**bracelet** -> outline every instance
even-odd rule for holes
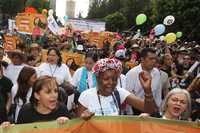
[[[146,94],[148,93],[145,93],[145,97],[153,97],[152,93]]]
[[[145,100],[146,102],[150,102],[154,100],[154,98],[152,97],[150,98],[145,98]]]

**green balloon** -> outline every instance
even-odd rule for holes
[[[182,32],[177,32],[176,35],[177,38],[181,38],[183,34]]]
[[[136,18],[136,23],[137,25],[141,25],[147,21],[147,16],[144,14],[139,14]]]

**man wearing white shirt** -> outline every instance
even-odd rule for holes
[[[157,58],[155,50],[154,50],[150,48],[144,48],[141,52],[140,57],[141,55],[141,64],[131,69],[126,75],[126,84],[127,90],[131,91],[132,92],[138,97],[142,99],[144,99],[145,95],[144,90],[141,84],[139,79],[139,75],[142,71],[146,71],[150,73],[152,78],[152,82],[151,83],[153,95],[155,101],[158,107],[160,106],[162,101],[161,98],[162,91],[161,88],[161,84],[160,73],[158,69],[154,67],[156,63],[156,58]]]

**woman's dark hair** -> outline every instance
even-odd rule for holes
[[[60,52],[56,47],[52,47],[48,49],[47,55],[49,55],[49,54],[53,49],[56,53],[56,54],[59,58],[57,62],[58,67],[60,67],[62,64],[62,57]]]
[[[44,85],[47,85],[51,82],[55,82],[57,86],[58,89],[59,87],[57,83],[55,78],[48,76],[42,76],[38,78],[32,88],[32,94],[30,100],[31,105],[33,106],[37,106],[38,102],[39,101],[35,98],[34,93],[38,93],[42,90]]]
[[[31,86],[31,85],[28,84],[29,81],[32,75],[33,76],[35,73],[36,75],[36,72],[34,68],[28,67],[24,66],[26,67],[23,67],[19,74],[17,81],[18,87],[18,88],[15,98],[14,96],[14,101],[16,101],[20,99],[18,98],[22,99],[22,100],[25,105],[26,101],[26,97],[29,90]]]
[[[91,52],[93,51],[86,53],[85,59],[86,58],[92,58],[94,62],[97,62],[98,61],[98,57],[96,52]]]

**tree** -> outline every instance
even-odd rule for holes
[[[152,13],[151,17],[150,17],[154,25],[156,25],[157,20],[158,18],[157,19],[158,13],[158,6],[157,8],[158,4],[158,2],[157,4],[158,0],[152,0],[151,3],[152,7],[151,12],[152,10],[151,14]]]
[[[23,11],[25,6],[24,3],[24,1],[22,0],[0,0],[0,10],[2,11],[0,11],[2,14],[2,21],[1,26],[3,26],[3,27],[8,25],[8,20],[9,18],[13,18],[17,15],[16,14]]]
[[[160,0],[158,3],[158,13],[159,11],[158,18],[159,22],[163,22],[160,20],[163,20],[165,16],[169,15],[173,15],[175,18],[176,19],[174,24],[166,29],[168,29],[167,33],[168,32],[174,32],[181,31],[183,32],[185,36],[183,37],[187,40],[199,40],[200,32],[199,34],[200,26],[200,5],[200,1],[198,0],[191,0],[193,1],[187,0]]]
[[[27,0],[25,5],[27,6],[25,7],[29,6],[33,7],[39,11],[40,13],[42,10],[43,9],[49,9],[49,7],[50,3],[46,0]]]
[[[117,32],[124,30],[124,29],[126,26],[126,20],[125,16],[121,13],[120,12],[116,12],[114,13],[109,15],[105,17],[106,26],[106,30],[115,32],[119,31]]]
[[[91,7],[90,5],[88,16],[87,18],[90,18],[88,19],[93,18],[98,18],[96,19],[100,18],[103,18],[108,15],[108,10],[107,12],[108,9],[107,4],[107,0],[101,0],[103,1],[97,0],[95,0],[92,5]]]
[[[82,19],[83,18],[82,13],[83,12],[79,12],[78,17],[80,19]]]
[[[112,14],[111,17],[113,13],[118,12],[122,13],[125,17],[127,21],[126,29],[129,29],[130,27],[134,27],[137,29],[143,29],[143,32],[147,32],[156,25],[160,23],[163,23],[163,19],[168,15],[173,15],[176,19],[174,24],[171,26],[167,26],[166,31],[166,33],[170,32],[174,32],[181,31],[185,34],[184,39],[191,40],[199,40],[200,32],[200,16],[200,0],[146,0],[96,0],[96,3],[95,3],[91,6],[89,11],[88,18],[94,19],[101,19],[110,14]],[[141,13],[145,13],[148,17],[148,19],[146,23],[141,26],[136,26],[135,22],[136,16]],[[116,27],[119,28],[120,30],[120,27]]]
[[[0,8],[2,12],[3,16],[8,16],[10,18],[15,17],[16,14],[23,11],[25,6],[24,3],[24,1],[22,0],[1,0],[0,3]]]

